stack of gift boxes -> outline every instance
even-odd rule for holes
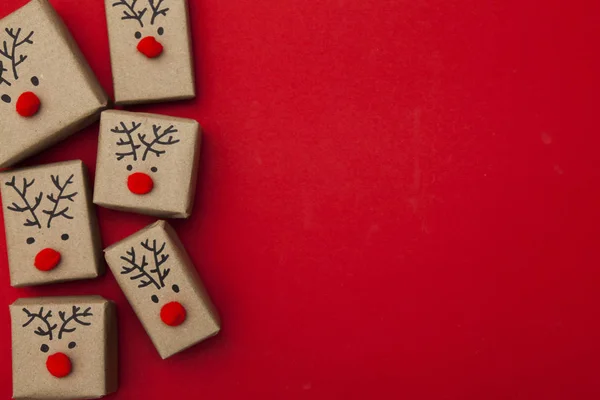
[[[105,260],[162,358],[166,358],[220,332],[219,318],[188,255],[173,228],[164,219],[189,217],[193,206],[202,130],[196,120],[110,109],[111,104],[63,22],[47,0],[33,0],[0,21],[0,169],[0,189],[5,226],[11,286],[21,287],[97,278],[104,273]],[[18,399],[53,398],[98,398],[117,390],[117,329],[115,304],[99,296],[21,298],[10,306],[12,326],[13,396]],[[186,0],[105,0],[116,106],[195,98],[195,86],[188,13]],[[96,173],[93,189],[85,166],[80,160],[23,168],[14,165],[92,124],[100,119]],[[162,219],[102,251],[94,205],[129,212],[145,214]]]

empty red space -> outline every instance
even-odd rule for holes
[[[250,1],[189,0],[199,97],[192,101],[134,107],[129,109],[198,119],[204,130],[196,203],[191,219],[173,222],[223,319],[220,335],[163,362],[110,273],[100,279],[19,290],[10,288],[4,230],[0,228],[0,399],[11,397],[11,363],[8,303],[22,296],[100,294],[118,303],[121,375],[119,391],[106,399],[361,399],[545,399],[596,399],[600,397],[600,289],[600,173],[597,99],[600,88],[600,2],[588,0],[535,2],[531,1],[424,0]],[[107,92],[113,93],[103,1],[50,0],[64,19]],[[97,124],[26,162],[26,166],[81,157],[94,175],[98,132]],[[98,208],[104,246],[108,246],[153,222],[154,218]],[[52,104],[52,85],[60,95],[59,82],[45,81],[44,103]],[[0,15],[6,15],[25,0],[0,1]],[[160,179],[168,179],[168,167],[160,165]],[[159,38],[168,52],[168,32]]]

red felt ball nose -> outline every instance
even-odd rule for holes
[[[38,253],[35,258],[34,265],[38,270],[43,271],[49,271],[53,269],[60,263],[61,259],[61,254],[57,251],[53,249],[49,248],[45,248]]]
[[[24,117],[31,117],[35,115],[38,111],[41,105],[40,100],[36,94],[32,92],[23,92],[19,97],[16,104],[16,110],[18,114]]]
[[[171,302],[164,305],[161,310],[160,315],[161,319],[166,325],[171,326],[178,326],[182,324],[186,319],[186,311],[184,307],[178,302]]]
[[[63,353],[58,352],[47,357],[46,366],[49,372],[54,376],[58,378],[62,378],[67,376],[71,373],[72,369],[72,365],[71,361],[69,357]]]
[[[149,58],[155,58],[161,55],[163,51],[163,47],[161,43],[156,40],[153,36],[147,36],[140,40],[137,47],[138,51],[144,55]]]
[[[152,178],[148,175],[144,173],[137,172],[130,175],[127,181],[127,185],[130,191],[135,194],[141,195],[145,195],[152,191],[154,184]]]

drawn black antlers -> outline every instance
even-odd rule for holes
[[[149,0],[149,4],[152,10],[153,14],[151,20],[151,25],[154,25],[155,19],[159,16],[161,15],[166,16],[168,11],[169,11],[169,8],[162,8],[161,10],[161,6],[164,0],[156,0],[156,6],[155,4],[155,0]]]
[[[119,257],[130,265],[128,266],[122,266],[121,274],[126,275],[131,274],[130,280],[139,280],[138,288],[143,288],[152,285],[159,290],[165,286],[165,280],[170,272],[169,268],[161,268],[164,263],[170,258],[169,254],[164,254],[166,242],[162,243],[159,249],[157,245],[157,241],[153,240],[151,245],[149,239],[139,244],[153,256],[154,269],[147,270],[148,263],[146,259],[146,255],[143,255],[140,261],[137,260],[135,247],[133,247],[128,251],[126,251],[126,256]]]
[[[27,217],[24,226],[42,228],[41,221],[36,212],[43,198],[44,193],[40,191],[37,196],[32,199],[28,198],[27,193],[29,188],[35,184],[35,178],[30,181],[23,177],[22,188],[17,187],[15,175],[12,178],[6,185],[12,188],[18,195],[22,203],[21,206],[15,202],[6,207],[8,210],[19,213],[29,213],[31,217]],[[65,201],[74,202],[74,197],[77,196],[78,192],[67,193],[67,189],[69,185],[73,184],[73,173],[62,185],[60,182],[60,176],[51,175],[51,179],[58,192],[45,196],[51,204],[51,208],[43,210],[44,214],[48,215],[47,228],[51,228],[51,225],[54,219],[60,217],[71,220],[74,217],[68,214],[70,207],[61,207],[61,203]]]
[[[141,243],[141,246],[148,251],[152,253],[154,261],[155,268],[149,271],[155,274],[158,278],[161,287],[165,287],[164,280],[169,275],[170,269],[166,268],[161,271],[161,266],[168,260],[169,256],[168,254],[162,254],[166,246],[166,242],[163,243],[160,248],[157,248],[157,241],[155,240],[152,241],[152,245],[149,245],[149,239],[145,240],[147,241]]]
[[[8,71],[4,66],[2,60],[0,60],[0,85],[5,84],[9,86],[11,86],[10,82],[8,81],[3,77],[4,73]]]
[[[130,257],[122,256],[120,258],[130,264],[130,267],[122,266],[121,274],[130,274],[133,272],[138,272],[129,278],[132,280],[140,280],[138,287],[141,288],[154,284],[156,287],[161,288],[158,284],[150,274],[145,269],[148,264],[146,260],[146,255],[142,256],[141,262],[138,263],[136,260],[136,252],[133,246],[130,251],[126,251],[126,255]]]
[[[142,161],[146,160],[149,154],[154,154],[157,158],[166,153],[165,147],[181,142],[173,137],[179,131],[172,125],[163,130],[160,125],[152,125],[153,133],[152,139],[146,139],[147,135],[137,131],[141,127],[141,123],[137,123],[133,120],[129,128],[125,122],[120,122],[120,126],[111,129],[111,132],[122,135],[116,145],[125,147],[126,151],[120,151],[115,153],[118,161],[131,157],[134,161],[138,161],[138,149],[144,145],[144,150],[142,156]],[[137,141],[142,144],[136,144],[136,135]]]
[[[136,12],[136,5],[138,0],[132,0],[129,2],[126,0],[121,0],[112,4],[113,7],[117,7],[122,6],[126,8],[123,12],[122,20],[134,20],[138,22],[143,29],[144,26],[143,21],[143,17],[147,10],[146,7]]]
[[[52,209],[42,211],[49,216],[47,226],[49,228],[51,227],[51,223],[55,217],[62,217],[70,220],[74,218],[71,215],[67,214],[70,207],[64,207],[59,212],[59,207],[61,200],[67,200],[71,202],[74,202],[73,198],[79,193],[75,192],[69,194],[65,194],[65,191],[68,186],[73,183],[73,179],[74,175],[72,174],[65,182],[63,185],[61,185],[59,176],[51,175],[51,179],[58,191],[56,195],[52,193],[46,197],[53,205]]]
[[[37,319],[41,322],[34,332],[36,334],[40,336],[48,336],[49,340],[53,340],[53,331],[57,328],[56,324],[52,325],[49,320],[52,316],[51,310],[44,314],[44,309],[45,308],[41,307],[38,313],[33,313],[23,307],[23,311],[29,319],[26,323],[21,326],[25,327],[29,326],[33,321]]]
[[[77,325],[68,328],[69,324],[73,325],[73,323],[78,324],[84,326],[90,326],[92,323],[81,320],[84,318],[94,316],[91,312],[91,307],[88,307],[85,311],[81,312],[81,308],[74,305],[71,311],[71,315],[67,317],[65,311],[59,311],[59,316],[63,322],[59,330],[58,339],[62,339],[63,333],[70,333],[75,332]]]
[[[153,132],[154,138],[149,142],[146,141],[146,134],[139,134],[138,136],[141,142],[145,147],[144,154],[143,152],[142,160],[146,160],[146,158],[149,152],[154,153],[158,158],[162,154],[166,153],[166,150],[160,150],[156,147],[161,146],[169,146],[177,143],[180,141],[178,139],[174,139],[173,134],[179,131],[172,125],[167,128],[161,133],[161,126],[153,125]]]
[[[81,307],[73,306],[70,315],[63,311],[59,311],[59,316],[62,322],[58,334],[58,340],[61,340],[64,333],[71,333],[75,331],[78,326],[73,324],[84,326],[89,326],[92,324],[82,319],[93,316],[91,312],[91,306],[82,312]],[[35,320],[39,320],[40,322],[34,332],[36,335],[44,337],[47,336],[49,340],[53,340],[53,333],[59,325],[50,323],[50,318],[52,318],[52,311],[44,312],[44,307],[41,307],[37,313],[30,312],[27,308],[23,308],[23,311],[29,319],[26,323],[21,326],[27,327]]]
[[[23,185],[22,189],[19,189],[16,184],[16,178],[14,175],[9,183],[8,181],[6,185],[13,188],[23,202],[23,206],[13,202],[11,206],[7,206],[7,209],[14,212],[21,213],[30,212],[32,219],[27,218],[23,226],[36,226],[41,229],[41,223],[37,216],[36,211],[41,202],[43,195],[42,191],[35,199],[33,205],[27,198],[27,190],[35,183],[35,179],[28,182],[26,178],[23,178]]]
[[[147,7],[137,10],[136,9],[137,0],[132,0],[129,2],[126,0],[121,0],[112,4],[112,7],[123,7],[123,13],[122,20],[132,20],[137,21],[142,28],[144,27],[143,18],[148,9]],[[150,20],[151,25],[154,25],[156,18],[160,16],[166,16],[170,8],[161,8],[162,4],[165,0],[147,0],[152,11],[151,22]]]
[[[124,146],[130,148],[124,152],[116,152],[117,160],[121,160],[127,157],[133,157],[133,161],[137,161],[137,149],[141,146],[135,144],[133,135],[141,125],[141,123],[137,123],[132,121],[132,125],[129,129],[124,122],[120,122],[120,127],[115,127],[110,131],[117,134],[122,134],[126,135],[127,140],[121,137],[117,143],[120,146]]]
[[[17,67],[25,61],[28,57],[27,55],[17,54],[17,49],[25,44],[33,44],[32,37],[35,31],[32,31],[22,39],[21,37],[22,29],[18,28],[15,33],[14,28],[6,28],[5,31],[11,39],[8,41],[4,40],[2,44],[2,49],[0,49],[0,55],[10,62],[12,73],[14,80],[18,80],[19,78]],[[11,87],[11,83],[4,77],[4,73],[9,71],[0,60],[0,84],[3,83]]]

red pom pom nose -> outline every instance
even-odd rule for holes
[[[63,353],[58,352],[47,357],[46,366],[49,372],[54,376],[58,378],[62,378],[67,376],[71,373],[72,369],[72,365],[71,361],[69,357]]]
[[[19,97],[16,104],[16,110],[18,114],[24,117],[31,117],[35,115],[38,111],[41,104],[40,100],[36,94],[32,92],[23,92]]]
[[[143,195],[147,194],[151,192],[154,186],[153,180],[148,174],[142,173],[137,172],[132,174],[128,177],[127,185],[129,190],[134,194]]]
[[[182,324],[186,319],[186,311],[184,307],[178,302],[171,302],[164,305],[161,310],[160,315],[161,319],[166,325],[171,326],[178,326]]]
[[[140,40],[137,47],[138,51],[144,55],[149,58],[155,58],[161,55],[163,51],[163,47],[161,43],[156,40],[153,36],[147,36]]]
[[[60,263],[61,259],[61,254],[57,251],[53,249],[49,248],[45,248],[38,253],[35,258],[34,265],[38,270],[43,271],[49,271],[53,269]]]

